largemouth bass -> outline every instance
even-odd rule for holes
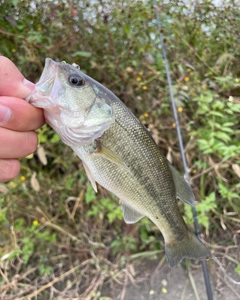
[[[64,143],[70,146],[82,161],[88,177],[95,191],[98,183],[119,197],[123,212],[123,216],[126,223],[134,223],[146,216],[158,227],[164,237],[166,257],[170,267],[175,267],[184,257],[201,260],[211,256],[210,252],[194,234],[187,227],[178,208],[177,198],[193,205],[195,198],[190,187],[162,154],[148,131],[121,101],[109,90],[79,70],[79,67],[62,62],[55,62],[47,57],[44,70],[39,81],[36,85],[34,91],[25,99],[34,106],[43,108],[46,121],[59,135]]]

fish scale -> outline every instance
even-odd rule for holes
[[[166,234],[163,228],[167,227],[171,228],[174,233],[174,238],[178,240],[178,236],[186,235],[186,226],[178,210],[177,205],[175,189],[171,173],[168,167],[166,159],[161,154],[155,143],[147,131],[137,119],[119,102],[113,102],[112,105],[116,120],[111,126],[99,139],[102,145],[110,149],[120,157],[128,168],[120,167],[115,163],[110,161],[106,158],[91,151],[87,146],[82,149],[78,149],[74,147],[74,150],[87,165],[96,181],[104,187],[111,191],[125,203],[132,207],[136,206],[141,214],[148,216],[158,227],[167,239],[169,231],[168,229]],[[115,136],[122,137],[116,140]]]
[[[55,62],[48,58],[42,75],[33,92],[25,99],[34,106],[43,108],[46,121],[60,136],[64,143],[70,146],[81,159],[93,188],[97,190],[96,182],[119,197],[122,207],[124,220],[128,223],[134,223],[145,216],[155,223],[164,236],[166,256],[170,267],[174,267],[185,257],[201,260],[211,255],[209,251],[187,227],[178,208],[177,198],[193,206],[195,198],[190,187],[161,153],[149,132],[121,101],[109,90],[70,64]]]

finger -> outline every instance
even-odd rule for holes
[[[16,176],[17,176],[20,170],[20,163],[18,159],[0,159],[0,182],[4,182],[8,181],[12,179]]]
[[[33,90],[34,86],[34,84],[24,78],[24,77],[11,60],[3,56],[0,56],[0,79],[1,77],[0,86],[0,95],[9,96],[13,96],[25,99],[27,95]]]
[[[28,131],[35,130],[41,127],[45,122],[43,114],[43,110],[39,108],[35,108],[24,100],[19,98],[1,96],[0,99],[0,126],[5,128],[14,130],[19,131]]]
[[[24,132],[18,132],[9,130],[4,128],[0,128],[0,142],[1,140],[0,149],[0,157],[3,158],[19,158],[24,157],[32,153],[36,150],[38,144],[38,140],[37,135],[34,131]]]

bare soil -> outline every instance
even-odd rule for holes
[[[105,296],[115,300],[209,300],[206,291],[201,265],[191,267],[190,277],[188,273],[181,265],[176,268],[171,270],[165,262],[159,269],[158,265],[159,261],[153,260],[148,260],[131,266],[129,272],[136,276],[129,274],[127,282],[122,287],[117,283],[111,286],[111,291],[109,295],[109,287],[104,287],[103,285],[101,296]],[[215,275],[210,274],[211,285],[213,297],[213,300],[235,300],[240,299],[240,285],[236,285],[224,276],[220,271],[216,271]],[[227,274],[236,281],[240,281],[239,277],[234,270],[233,265],[229,265]]]

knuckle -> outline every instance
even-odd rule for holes
[[[0,182],[4,182],[8,181],[12,179],[16,176],[17,176],[20,170],[20,164],[18,160],[16,159],[0,159]]]
[[[25,148],[27,153],[29,153],[26,155],[28,155],[32,153],[37,149],[38,143],[38,139],[37,134],[33,131],[29,131],[31,132],[27,132],[26,137],[26,141],[25,146],[26,144]]]

